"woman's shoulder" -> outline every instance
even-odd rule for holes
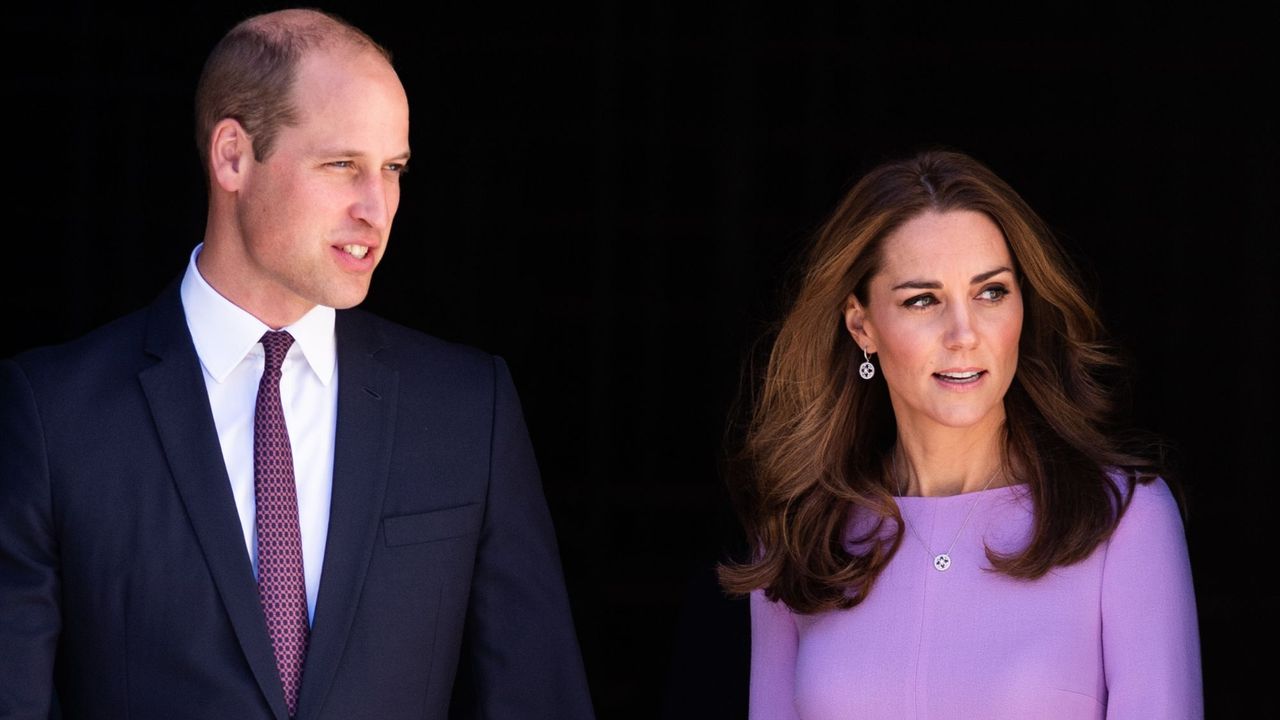
[[[1169,485],[1161,476],[1143,476],[1122,470],[1112,470],[1108,474],[1121,494],[1123,512],[1112,538],[1112,544],[1138,538],[1150,541],[1157,538],[1184,543],[1183,517],[1178,501]]]
[[[1176,510],[1178,502],[1170,485],[1163,477],[1157,474],[1134,469],[1113,467],[1107,469],[1107,476],[1118,491],[1120,499],[1128,505],[1150,506],[1172,505]]]
[[[1156,635],[1176,637],[1195,632],[1194,593],[1187,540],[1178,503],[1174,493],[1162,478],[1132,484],[1130,502],[1106,545],[1102,578],[1104,614],[1112,617],[1112,628],[1151,629]],[[1147,647],[1149,640],[1131,642],[1132,647]]]

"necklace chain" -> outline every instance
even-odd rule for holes
[[[971,502],[964,518],[947,548],[944,552],[936,554],[918,533],[913,525],[903,520],[909,531],[929,554],[933,555],[933,567],[940,572],[946,572],[951,566],[952,562],[950,554],[966,527],[979,499],[975,497]],[[899,496],[905,496],[905,488],[903,475],[898,468],[898,456],[896,450],[893,455],[893,467],[894,473],[897,477]],[[998,466],[978,493],[987,490],[1000,473],[1000,467]]]

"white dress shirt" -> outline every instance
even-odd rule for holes
[[[271,328],[218,293],[199,273],[196,263],[202,244],[193,249],[180,289],[185,316],[201,366],[217,432],[255,578],[258,573],[255,522],[253,435],[256,398],[264,366],[264,353],[260,339]],[[318,305],[295,323],[285,328],[295,339],[283,362],[280,386],[281,399],[293,456],[309,620],[313,621],[327,537],[331,496],[338,385],[336,369],[335,309]]]

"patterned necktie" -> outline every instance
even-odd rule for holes
[[[269,331],[261,339],[265,354],[265,366],[256,401],[254,433],[254,463],[259,593],[290,717],[294,716],[309,637],[307,603],[292,452],[280,398],[281,365],[294,339],[286,332]]]

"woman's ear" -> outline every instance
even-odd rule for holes
[[[847,299],[843,314],[845,327],[855,342],[868,354],[875,353],[876,349],[870,324],[865,308],[852,292]]]

